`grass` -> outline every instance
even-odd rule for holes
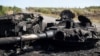
[[[98,20],[92,19],[91,21],[93,22],[100,23],[100,20]]]

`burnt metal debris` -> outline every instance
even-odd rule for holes
[[[62,11],[60,15],[61,19],[55,21],[59,21],[59,23],[47,23],[47,27],[46,25],[45,30],[40,29],[45,26],[42,26],[43,17],[40,15],[37,16],[39,17],[35,17],[34,14],[23,13],[19,13],[10,15],[8,15],[0,17],[0,49],[3,50],[7,50],[7,51],[9,50],[8,54],[10,55],[13,54],[19,54],[23,51],[31,47],[34,47],[34,41],[42,39],[40,40],[43,40],[44,39],[56,41],[61,42],[59,41],[63,42],[61,41],[68,43],[66,44],[71,43],[85,43],[87,46],[87,44],[92,46],[96,44],[96,43],[99,39],[97,35],[97,31],[96,27],[92,25],[92,24],[89,20],[89,19],[84,16],[81,15],[77,18],[79,18],[80,23],[78,23],[74,22],[73,18],[75,17],[74,13],[73,13],[69,10],[66,10]],[[45,43],[44,44],[45,46]]]
[[[40,33],[42,31],[38,29],[39,28],[40,28],[39,22],[42,21],[38,18],[36,18],[35,19],[34,14],[30,13],[31,14],[27,13],[18,13],[16,14],[8,15],[0,17],[0,37],[7,37],[14,36],[18,36],[29,33],[34,33],[32,32],[36,33]],[[37,27],[37,30],[36,28]]]

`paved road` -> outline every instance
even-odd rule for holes
[[[47,16],[43,15],[44,21],[42,21],[46,23],[51,22],[55,22],[55,21],[57,18]]]

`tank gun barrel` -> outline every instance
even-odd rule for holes
[[[21,42],[26,41],[28,41],[40,39],[47,38],[51,38],[57,40],[63,40],[70,35],[70,34],[67,34],[65,30],[65,32],[63,31],[52,30],[50,31],[46,31],[45,33],[37,34],[33,34],[23,35],[19,37],[6,37],[2,38],[4,37],[0,38],[0,45],[5,44],[17,43],[23,41]],[[71,35],[72,36],[75,36],[73,35],[72,34],[71,32]],[[67,41],[68,41],[68,40],[67,39]]]
[[[39,34],[33,34],[23,35],[19,37],[6,37],[2,38],[4,37],[0,38],[0,45],[3,44],[7,44],[16,43],[22,41],[27,41],[39,39],[44,38],[52,38],[54,35],[54,31],[47,31],[47,32]]]

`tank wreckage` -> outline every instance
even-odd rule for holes
[[[74,22],[73,18],[75,17],[74,13],[73,13],[69,10],[65,10],[60,13],[60,19],[55,20],[59,23],[47,23],[47,26],[45,27],[42,25],[43,21],[43,17],[40,15],[37,16],[39,17],[35,17],[34,14],[26,13],[20,13],[9,15],[4,16],[0,17],[0,49],[3,50],[9,50],[10,53],[19,54],[20,52],[25,50],[31,47],[34,47],[34,41],[39,40],[43,40],[43,39],[47,40],[51,40],[61,42],[59,41],[64,42],[66,42],[67,45],[69,42],[71,46],[71,44],[74,45],[71,43],[81,43],[89,45],[92,44],[90,45],[95,45],[96,43],[99,39],[97,35],[97,30],[96,26],[93,26],[92,22],[86,17],[82,15],[80,15],[79,14],[78,19],[80,22]],[[42,28],[44,27],[45,29],[43,30]],[[45,43],[44,44],[45,46]]]

